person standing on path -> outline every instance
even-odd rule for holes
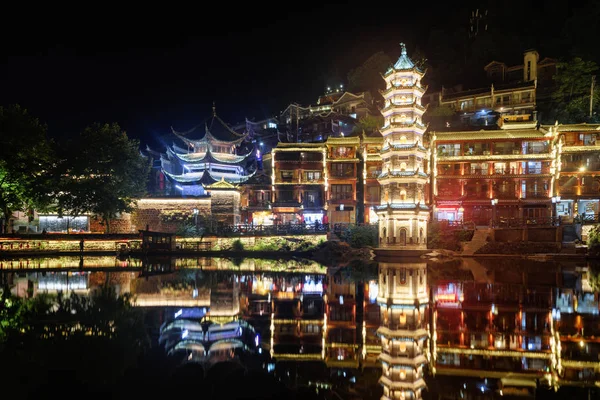
[[[79,244],[80,248],[80,252],[82,253],[84,248],[84,241],[85,240],[81,239]]]

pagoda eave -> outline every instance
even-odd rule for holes
[[[385,117],[392,115],[396,112],[403,113],[409,112],[416,111],[422,115],[426,111],[426,107],[417,104],[413,103],[391,104],[387,106],[381,110],[382,115]]]
[[[399,148],[391,147],[386,149],[382,149],[382,159],[390,157],[396,155],[404,155],[407,153],[411,153],[415,151],[416,151],[425,155],[427,154],[427,150],[423,147],[411,146],[413,147]],[[386,155],[386,157],[383,156]]]
[[[401,69],[391,68],[386,71],[382,76],[387,81],[389,77],[398,73],[408,73],[406,72],[414,73],[418,75],[422,78],[425,74],[425,71],[422,71],[415,66],[411,67],[413,68]]]
[[[424,94],[428,88],[425,87],[414,85],[401,86],[401,85],[396,86],[392,85],[391,87],[381,90],[380,88],[379,92],[383,97],[387,99],[387,95],[392,94],[406,94],[417,93]]]

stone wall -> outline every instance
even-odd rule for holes
[[[508,228],[494,229],[491,236],[492,240],[498,242],[518,242],[522,241],[535,242],[562,242],[562,227],[529,227],[527,228]]]
[[[213,190],[211,193],[211,200],[210,209],[213,216],[219,221],[229,225],[235,225],[240,223],[240,196],[239,192],[232,190]]]
[[[132,221],[131,214],[127,213],[122,213],[120,216],[110,221],[110,233],[131,233],[135,231],[132,225]],[[103,222],[100,216],[90,216],[89,221],[90,228],[90,232],[95,233],[107,233],[106,227]]]
[[[195,199],[184,198],[186,199],[143,199],[139,200],[137,209],[132,213],[131,223],[133,231],[144,230],[148,226],[150,230],[155,231],[174,233],[181,224],[188,222],[193,223],[195,218],[193,209],[198,209],[198,215],[209,215],[211,212],[211,199],[207,198]]]

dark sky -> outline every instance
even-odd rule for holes
[[[48,124],[50,135],[58,137],[73,135],[91,122],[118,122],[133,137],[145,140],[168,131],[171,125],[180,131],[188,128],[210,116],[212,101],[216,101],[217,113],[228,123],[240,122],[246,117],[260,119],[278,114],[289,102],[312,103],[329,83],[345,83],[348,70],[359,65],[379,49],[397,58],[400,41],[406,42],[409,50],[418,45],[426,54],[429,33],[433,28],[449,32],[467,26],[470,11],[487,2],[446,2],[436,5],[432,2],[362,2],[353,5],[324,5],[317,2],[280,2],[263,7],[249,1],[245,7],[233,3],[195,2],[191,7],[169,8],[168,3],[155,3],[166,8],[140,8],[132,11],[123,2],[118,8],[91,4],[87,7],[43,10],[19,9],[3,12],[5,18],[0,25],[2,44],[0,63],[0,105],[19,103]],[[544,3],[545,11],[523,2],[514,2],[525,16],[506,21],[502,29],[520,30],[533,18],[548,18],[546,24],[560,19],[563,8]],[[503,8],[512,6],[509,2],[502,2]]]

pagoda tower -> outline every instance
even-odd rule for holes
[[[166,152],[160,154],[161,173],[165,176],[171,187],[172,194],[187,196],[189,195],[196,196],[206,195],[205,187],[222,181],[232,184],[238,184],[247,181],[256,171],[250,157],[255,151],[254,146],[249,144],[248,133],[242,134],[237,133],[218,116],[213,105],[212,117],[204,122],[185,132],[178,132],[172,128],[173,145],[166,147]],[[191,139],[199,134],[200,138]]]
[[[381,91],[385,104],[381,111],[384,118],[384,126],[380,129],[384,143],[381,150],[382,172],[378,178],[381,188],[381,203],[375,209],[379,219],[379,227],[380,243],[384,246],[397,246],[426,247],[429,209],[426,204],[425,189],[429,177],[427,169],[428,150],[424,145],[423,137],[426,127],[421,120],[426,108],[421,105],[421,99],[426,89],[421,82],[425,73],[419,69],[407,55],[405,45],[401,42],[401,55],[397,62],[387,70],[383,77],[386,82],[386,89]]]
[[[422,399],[422,390],[427,388],[424,378],[424,368],[427,364],[429,356],[426,342],[429,336],[427,328],[428,318],[427,264],[423,262],[405,262],[401,263],[379,262],[379,290],[377,300],[380,307],[381,318],[380,326],[377,333],[381,340],[382,350],[379,356],[382,367],[382,374],[379,381],[383,388],[382,400],[413,400]]]

